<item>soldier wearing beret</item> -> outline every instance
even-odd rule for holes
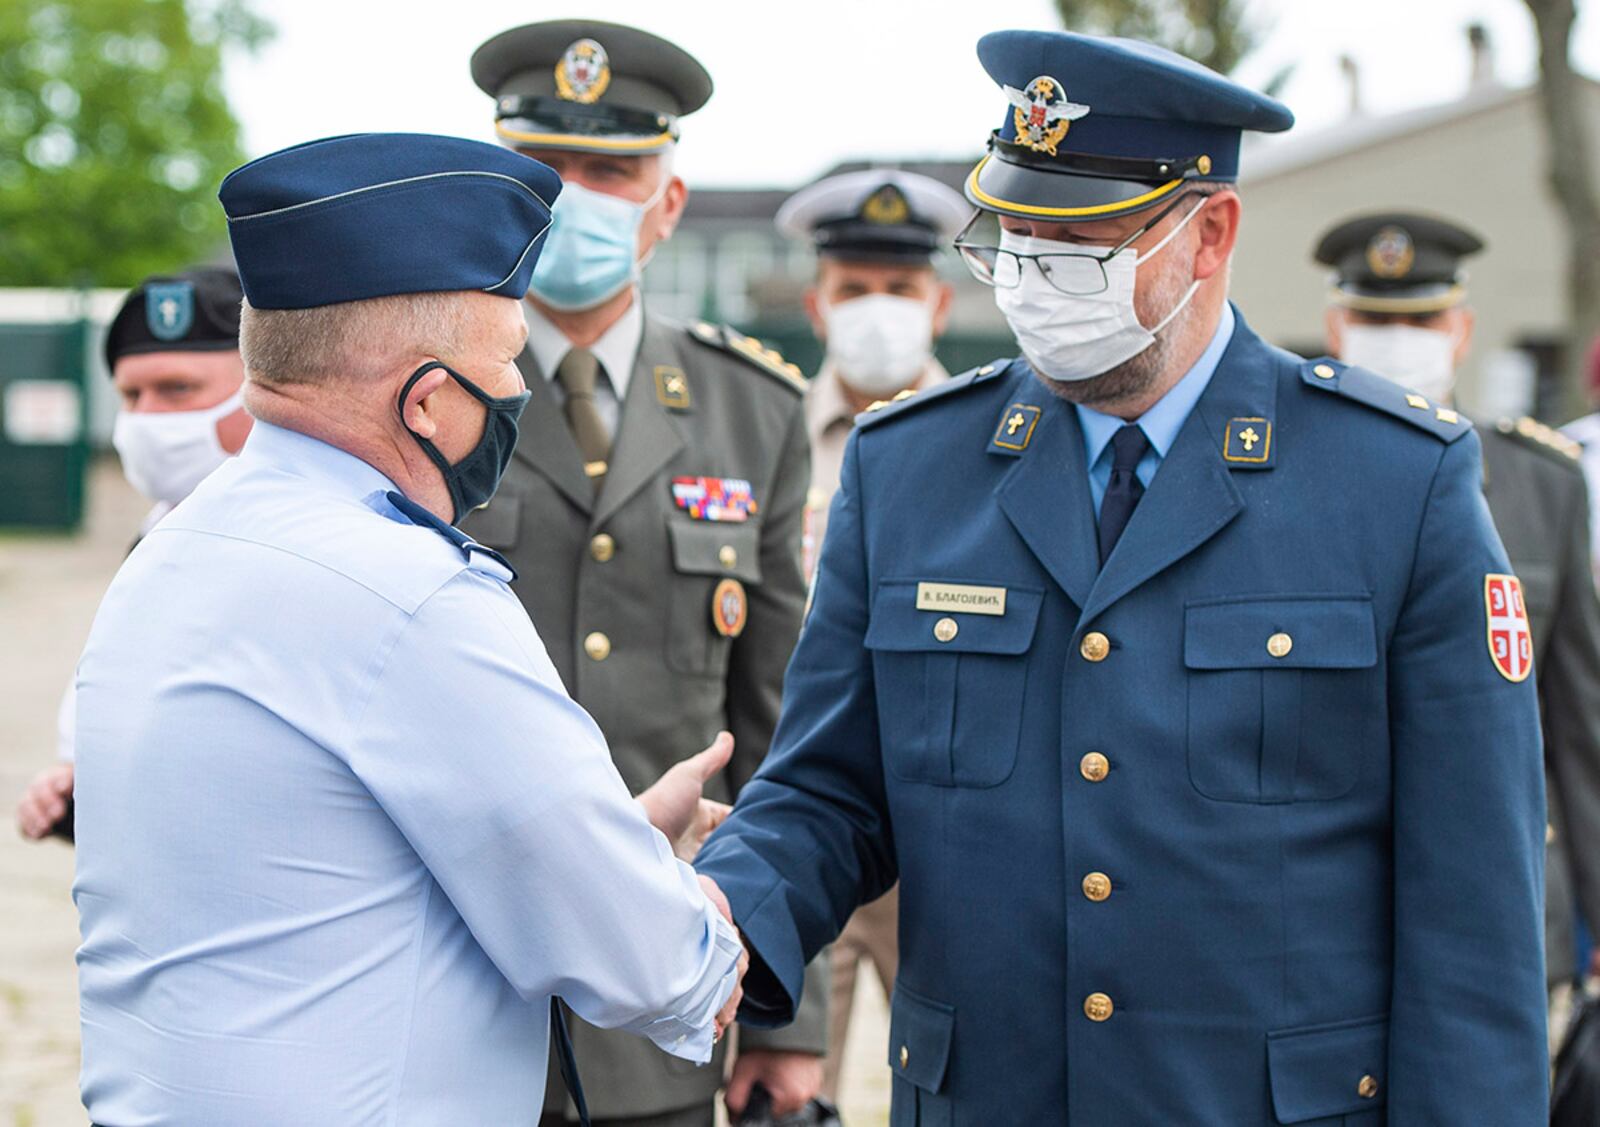
[[[108,328],[102,354],[121,403],[112,435],[125,476],[154,506],[139,529],[141,537],[208,475],[242,447],[252,422],[242,405],[243,366],[238,353],[238,330],[242,293],[237,275],[228,267],[201,266],[176,274],[150,277],[130,290]],[[74,695],[70,684],[59,707],[57,763],[41,772],[26,789],[17,808],[17,825],[23,837],[36,840],[51,835],[73,838]]]
[[[1546,971],[1552,998],[1551,1038],[1559,1037],[1574,975],[1577,917],[1600,923],[1600,610],[1589,568],[1589,498],[1575,442],[1528,417],[1474,425],[1483,449],[1483,492],[1514,571],[1521,581],[1531,633],[1543,731],[1550,818],[1546,864]],[[1437,217],[1397,211],[1349,217],[1326,232],[1313,252],[1317,261],[1334,269],[1326,318],[1329,352],[1387,376],[1411,391],[1412,410],[1453,409],[1457,367],[1470,349],[1473,325],[1462,260],[1482,250],[1482,239],[1464,227]]]
[[[772,754],[696,862],[725,892],[753,957],[742,1019],[782,1020],[794,1004],[804,963],[898,878],[902,947],[889,1024],[894,1125],[1057,1124],[1084,1127],[1460,1124],[1535,1127],[1549,1116],[1541,910],[1545,809],[1532,649],[1521,592],[1483,505],[1478,436],[1446,407],[1414,408],[1388,379],[1333,360],[1304,360],[1262,342],[1227,299],[1228,269],[1246,204],[1234,190],[1243,131],[1283,131],[1293,120],[1282,104],[1149,43],[1060,32],[1000,31],[980,39],[977,56],[1003,94],[1003,119],[965,186],[980,214],[955,244],[1007,319],[1021,351],[867,415],[853,431]]]
[[[591,20],[557,20],[514,28],[484,42],[471,58],[473,80],[495,100],[496,132],[503,143],[554,167],[564,184],[524,305],[530,340],[519,361],[532,395],[518,447],[497,498],[463,525],[474,537],[506,554],[521,576],[513,586],[535,623],[563,682],[601,726],[623,778],[637,791],[724,728],[735,736],[734,760],[714,797],[732,798],[762,762],[776,721],[783,671],[797,636],[805,600],[800,547],[809,471],[799,373],[774,352],[724,326],[667,322],[644,307],[638,283],[644,263],[679,222],[688,192],[671,167],[680,121],[711,97],[711,79],[694,57],[668,41],[635,29]],[[601,1032],[579,1022],[572,1033],[596,1121],[670,1127],[709,1124],[723,1066],[692,1070],[639,1038]],[[755,1082],[769,1089],[779,1112],[803,1106],[820,1084],[827,989],[819,984],[790,1029],[742,1032],[728,1092],[735,1110]],[[547,1121],[570,1121],[576,1110],[553,1082],[546,1098]]]

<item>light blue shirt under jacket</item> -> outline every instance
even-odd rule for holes
[[[1231,303],[1224,303],[1222,315],[1213,337],[1195,364],[1171,390],[1137,421],[1150,444],[1135,471],[1142,485],[1147,488],[1190,414],[1207,387],[1233,335],[1235,319]],[[1112,466],[1111,439],[1126,421],[1077,404],[1076,413],[1083,434],[1094,509],[1098,513],[1109,482]]]
[[[534,1124],[542,1104],[552,994],[594,1025],[632,1029],[688,1061],[710,1059],[714,1016],[733,988],[739,942],[617,776],[599,729],[563,688],[499,561],[408,520],[388,497],[393,483],[355,456],[294,432],[258,422],[241,456],[215,473],[140,544],[115,579],[98,614],[78,670],[77,873],[73,894],[81,914],[82,1094],[91,1118],[107,1127]]]

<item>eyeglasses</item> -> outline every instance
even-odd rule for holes
[[[1109,250],[1097,253],[1071,253],[1022,254],[997,247],[966,242],[967,235],[983,215],[976,215],[955,239],[954,245],[972,275],[983,284],[1002,289],[1016,288],[1020,284],[1024,260],[1031,261],[1050,285],[1064,295],[1091,296],[1105,291],[1109,285],[1104,265],[1159,224],[1185,199],[1196,194],[1184,191],[1146,223]]]

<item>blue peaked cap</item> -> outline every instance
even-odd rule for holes
[[[496,145],[435,135],[367,133],[313,141],[261,157],[229,173],[219,191],[245,296],[253,307],[263,309],[306,308],[396,294],[474,290],[520,299],[526,292],[561,183],[555,172],[540,162]]]
[[[1064,222],[1108,218],[1157,206],[1191,180],[1228,181],[1237,179],[1242,132],[1278,132],[1292,127],[1294,117],[1285,105],[1173,52],[1141,41],[1064,32],[1019,30],[989,33],[977,43],[980,63],[1007,95],[1003,125],[991,135],[988,153],[968,178],[965,191],[970,202],[989,211]]]

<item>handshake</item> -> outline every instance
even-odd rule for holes
[[[712,832],[728,817],[730,806],[702,797],[705,784],[728,763],[735,745],[732,735],[722,731],[707,749],[676,764],[638,798],[650,822],[667,837],[676,855],[686,862],[691,862]],[[823,1076],[820,1059],[813,1054],[745,1048],[735,1060],[725,1096],[735,1122],[742,1122],[741,1113],[764,1103],[769,1113],[780,1116],[801,1111],[817,1093]],[[743,996],[742,982],[750,964],[748,948],[740,954],[737,984],[715,1019],[715,1039],[720,1041],[734,1020]],[[714,881],[702,875],[698,880],[707,899],[734,925],[729,902]]]
[[[728,817],[729,805],[702,797],[705,784],[729,762],[734,746],[733,736],[724,730],[705,750],[674,765],[654,784],[637,797],[650,822],[667,837],[676,855],[685,862],[691,862],[708,837]],[[749,952],[745,950],[738,961],[739,982],[716,1018],[715,1039],[719,1041],[732,1023],[743,996],[742,981],[749,966]],[[729,903],[718,886],[709,878],[701,876],[699,880],[706,897],[715,905],[730,925],[734,924]]]

